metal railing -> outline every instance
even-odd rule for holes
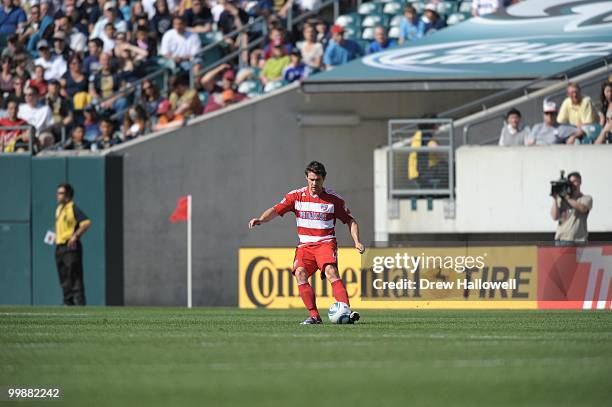
[[[497,120],[502,122],[505,120],[505,116],[502,114],[495,114],[495,115],[488,117],[483,118],[478,120],[472,121],[463,127],[463,145],[469,144],[469,134],[473,127],[481,124],[488,123],[493,120]],[[483,143],[479,144],[489,144],[500,137],[496,137],[488,139]]]
[[[470,144],[471,140],[471,133],[477,126],[489,124],[493,121],[498,121],[502,122],[505,118],[503,114],[498,111],[500,109],[495,109],[489,108],[492,109],[490,116],[486,116],[472,121],[463,126],[463,144]],[[574,77],[570,78],[568,73],[560,83],[567,83],[570,81],[575,81],[584,89],[593,85],[601,83],[602,79],[601,75],[598,75],[592,78],[581,80],[577,79]],[[534,96],[534,99],[538,99],[554,101],[557,103],[557,107],[559,107],[566,94],[566,89],[564,86],[563,88],[550,93],[545,96]],[[477,143],[479,144],[491,144],[499,139],[498,135],[493,138],[488,138]],[[607,69],[609,73],[612,68],[606,64]],[[519,108],[521,103],[524,103],[528,101],[522,101],[517,104]],[[528,93],[524,96],[529,96],[533,93]],[[607,73],[602,75],[608,75]]]
[[[230,39],[241,34],[245,34],[251,31],[252,28],[260,24],[263,24],[262,29],[262,35],[266,36],[267,32],[267,27],[265,18],[260,16],[254,19],[248,23],[243,25],[239,28],[229,33],[224,35],[219,39],[203,47],[193,58],[198,58],[202,57],[205,53],[213,50],[213,49],[226,43],[227,39]]]
[[[25,132],[29,132],[28,150],[27,153],[31,155],[33,154],[33,143],[36,135],[35,128],[29,125],[21,125],[17,126],[0,126],[0,154],[5,153],[23,153],[19,151],[5,151],[9,145],[7,144],[7,140],[8,136],[5,132],[18,131]],[[18,137],[17,133],[14,138]]]
[[[194,59],[203,57],[208,52],[212,51],[218,47],[223,47],[228,38],[231,38],[252,32],[253,28],[261,24],[262,27],[261,34],[258,38],[251,40],[245,45],[241,38],[239,38],[239,47],[230,53],[211,63],[204,66],[202,70],[204,72],[211,70],[222,64],[230,61],[238,57],[239,66],[243,66],[248,65],[248,61],[243,58],[245,51],[249,51],[265,42],[267,38],[267,28],[266,19],[262,16],[253,19],[239,28],[208,44],[199,50]],[[168,85],[168,76],[170,72],[168,67],[162,67],[135,81],[129,83],[123,88],[109,96],[92,103],[97,109],[104,103],[119,97],[134,94],[136,99],[139,99],[142,89],[142,83],[148,80],[153,80],[162,75],[160,94],[167,96],[169,92]],[[288,9],[287,26],[287,30],[292,30],[294,26],[308,18],[319,13],[323,10],[333,6],[333,10],[334,22],[339,14],[339,4],[340,0],[328,0],[320,5],[317,9],[305,12],[294,18],[292,8]],[[195,80],[193,70],[189,69],[189,79],[190,87],[193,88]],[[62,125],[62,143],[65,142],[66,128]]]
[[[168,90],[167,88],[168,78],[168,68],[161,68],[135,81],[128,83],[124,88],[119,90],[111,95],[107,97],[103,98],[93,105],[96,106],[101,105],[106,102],[121,96],[126,96],[133,93],[136,93],[136,98],[140,97],[142,85],[145,81],[149,80],[153,80],[158,77],[162,75],[162,89],[160,89],[160,93],[166,94]]]
[[[388,195],[389,199],[424,196],[448,196],[454,203],[454,127],[452,119],[404,119],[404,120],[388,120]],[[416,138],[417,132],[421,135],[420,140]]]
[[[612,55],[595,61],[590,61],[562,74],[557,73],[538,78],[521,85],[490,95],[443,112],[438,115],[440,117],[459,118],[477,112],[478,110],[485,111],[489,108],[511,98],[511,95],[522,96],[526,96],[531,93],[530,89],[537,89],[547,81],[560,79],[564,81],[568,81],[569,75],[581,73],[601,67],[608,67],[612,61]]]
[[[245,51],[249,51],[255,47],[261,44],[266,40],[267,30],[267,26],[263,17],[259,17],[249,23],[229,33],[220,39],[203,47],[196,55],[194,58],[199,58],[218,47],[220,47],[227,41],[225,40],[234,36],[239,36],[239,47],[233,51],[219,59],[207,65],[203,66],[202,71],[205,72],[215,68],[220,65],[232,60],[238,56],[239,62],[239,66],[243,66],[248,63],[243,60],[242,55]],[[262,35],[258,38],[251,41],[247,41],[246,47],[243,41],[242,34],[247,34],[253,26],[263,23]],[[189,70],[189,79],[190,87],[193,88],[195,83],[195,79],[193,70]]]
[[[263,24],[262,35],[258,38],[254,40],[249,40],[246,46],[243,43],[240,38],[240,44],[238,48],[220,59],[203,67],[202,71],[206,72],[222,64],[232,60],[238,56],[240,67],[248,65],[248,61],[243,59],[242,56],[245,51],[249,51],[261,44],[265,43],[267,34],[267,29],[266,20],[262,17],[258,17],[252,21],[233,31],[227,34],[218,40],[207,45],[201,49],[195,57],[196,58],[200,57],[225,43],[227,39],[242,34],[248,33],[251,29],[259,24]],[[334,22],[339,14],[339,0],[328,0],[315,9],[310,11],[305,12],[294,18],[292,6],[288,11],[286,26],[287,31],[291,31],[293,27],[310,17],[317,14],[333,5],[333,10]],[[190,85],[193,89],[194,81],[193,71],[190,70]]]

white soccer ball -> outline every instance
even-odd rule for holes
[[[331,323],[338,324],[348,324],[350,321],[349,316],[350,318],[351,311],[349,307],[346,303],[341,302],[337,302],[332,304],[328,311],[328,316]]]

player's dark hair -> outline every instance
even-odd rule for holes
[[[308,176],[308,173],[311,172],[324,178],[326,177],[326,170],[323,164],[317,161],[313,161],[308,164],[308,165],[305,170],[305,175]]]
[[[70,199],[72,199],[74,195],[74,190],[72,186],[68,183],[63,183],[58,186],[58,188],[64,188],[66,197]]]
[[[575,171],[568,174],[567,179],[569,180],[572,176],[577,178],[581,181],[582,180],[581,175],[579,172]]]

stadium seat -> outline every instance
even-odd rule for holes
[[[345,27],[345,38],[349,39],[353,39],[360,38],[361,34],[361,29],[357,27],[353,26],[349,26]]]
[[[355,40],[364,52],[365,53],[367,53],[368,48],[371,42],[371,41],[360,39]]]
[[[145,76],[157,71],[164,66],[162,59],[164,58],[157,56],[154,57],[150,57],[143,65],[143,72]]]
[[[199,35],[200,39],[203,46],[219,41],[223,39],[223,34],[219,31],[209,31],[211,32],[201,33]]]
[[[416,1],[412,2],[409,3],[414,7],[417,12],[418,13],[422,13],[424,9],[425,5],[424,2]]]
[[[261,93],[261,86],[260,82],[253,80],[249,80],[241,83],[238,88],[238,92],[248,95],[253,93],[257,93],[257,94]]]
[[[452,13],[447,19],[447,25],[451,26],[459,23],[467,19],[467,18],[464,13]]]
[[[402,3],[396,1],[392,1],[385,4],[384,3],[383,12],[386,14],[390,14],[392,15],[397,14],[402,12]]]
[[[471,1],[462,1],[459,6],[458,11],[462,13],[470,13],[471,15],[472,3]]]
[[[392,17],[389,24],[390,27],[399,27],[401,24],[401,20],[402,22],[403,15],[396,15]]]
[[[398,26],[393,26],[389,29],[388,36],[388,37],[394,39],[398,39],[400,35],[400,27]]]
[[[269,82],[264,88],[264,93],[268,93],[281,88],[287,84],[288,83],[282,80],[277,80],[275,81]]]
[[[202,91],[198,93],[198,96],[202,105],[203,106],[205,107],[206,106],[210,95],[208,92]]]
[[[362,27],[366,28],[367,27],[374,27],[380,25],[387,27],[388,25],[389,17],[384,15],[385,14],[370,14],[372,15],[368,15],[363,19],[362,26]]]
[[[381,13],[383,8],[383,4],[379,3],[367,2],[368,3],[363,3],[359,6],[358,11],[359,14],[364,15],[368,15],[372,14]]]
[[[581,141],[581,144],[593,144],[594,142],[597,138],[601,131],[601,125],[598,123],[594,123],[596,124],[584,125],[582,127],[583,131],[585,131],[585,135]]]
[[[374,28],[372,27],[366,27],[365,29],[364,27],[361,37],[361,39],[366,40],[373,40],[374,38]]]
[[[356,13],[351,13],[349,14],[341,15],[336,19],[335,24],[345,27],[350,26],[361,26],[362,17],[360,14]]]
[[[445,1],[445,2],[437,4],[437,8],[438,12],[442,15],[450,15],[456,12],[457,10],[457,5],[455,2],[449,1]]]
[[[203,60],[204,65],[209,65],[215,62],[223,57],[227,48],[227,44],[221,43],[216,46],[199,55],[199,58]],[[209,45],[217,42],[223,39],[223,34],[219,31],[213,31],[205,33],[200,33],[199,35],[201,42],[203,48]]]

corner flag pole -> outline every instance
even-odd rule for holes
[[[187,284],[187,307],[192,309],[192,196],[188,194],[187,199],[187,210],[188,214],[187,219]]]

